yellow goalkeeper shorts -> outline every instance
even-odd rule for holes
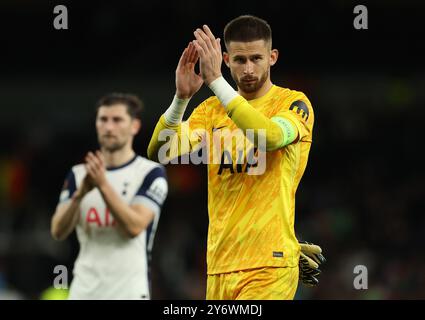
[[[207,282],[207,287],[206,300],[291,300],[294,298],[298,284],[299,271],[298,266],[293,268],[287,267],[267,267],[212,275],[208,275]]]

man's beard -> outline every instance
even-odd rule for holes
[[[101,138],[99,141],[99,143],[103,149],[111,153],[118,151],[124,148],[126,144],[125,142],[115,141],[117,142],[107,142]]]
[[[266,71],[262,76],[260,79],[258,79],[254,77],[244,77],[239,80],[241,81],[238,80],[236,76],[232,76],[238,87],[242,92],[248,93],[252,93],[257,91],[261,89],[261,88],[267,80],[269,71]],[[246,83],[243,81],[244,79],[249,80],[256,80],[258,81],[253,82],[251,83]]]

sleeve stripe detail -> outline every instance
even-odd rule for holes
[[[161,166],[157,166],[150,171],[146,176],[142,184],[139,189],[135,195],[135,197],[140,196],[147,198],[154,202],[161,208],[162,204],[165,199],[167,190],[166,176],[165,169]]]
[[[154,180],[159,177],[165,177],[165,171],[163,167],[155,167],[147,174],[140,188],[136,194],[137,195],[145,195],[146,191],[147,191]]]
[[[70,170],[65,180],[65,182],[60,195],[59,202],[65,202],[65,201],[70,199],[76,190],[76,183],[75,176],[73,170]]]
[[[137,196],[132,200],[131,204],[135,205],[139,204],[145,206],[149,209],[153,211],[156,216],[160,214],[160,207],[156,202],[149,198],[145,196]]]

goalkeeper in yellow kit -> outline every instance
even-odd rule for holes
[[[265,20],[252,16],[240,16],[227,24],[224,31],[226,51],[222,54],[220,41],[206,25],[194,32],[195,39],[184,50],[176,70],[176,93],[170,106],[158,121],[148,148],[148,157],[164,163],[190,153],[192,159],[201,160],[208,163],[208,199],[209,221],[207,252],[207,299],[293,299],[300,278],[305,284],[317,284],[318,266],[323,262],[319,247],[306,244],[300,261],[300,246],[294,232],[295,196],[296,190],[305,169],[311,144],[314,115],[311,103],[303,93],[274,85],[270,78],[270,69],[278,60],[278,51],[272,48],[271,29]],[[191,97],[199,90],[204,83],[216,94],[196,107],[187,121],[182,122],[183,115]],[[223,59],[239,89],[234,90],[221,74],[221,67]],[[200,74],[196,74],[194,68],[199,61]]]

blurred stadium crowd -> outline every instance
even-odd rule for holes
[[[169,104],[174,93],[174,70],[181,50],[198,24],[208,22],[219,34],[227,19],[243,13],[257,14],[270,22],[274,32],[274,44],[281,52],[280,62],[272,69],[272,80],[279,85],[302,91],[311,99],[315,112],[314,139],[307,169],[297,194],[296,229],[298,238],[322,245],[327,260],[317,288],[298,287],[297,299],[425,299],[425,261],[423,233],[425,226],[424,159],[420,151],[424,135],[422,124],[425,101],[425,77],[424,66],[416,47],[403,38],[406,30],[417,36],[420,31],[414,21],[415,13],[423,7],[419,2],[407,1],[402,6],[394,0],[368,11],[385,13],[383,19],[370,22],[370,30],[361,35],[352,30],[351,2],[328,1],[324,7],[312,7],[306,4],[293,5],[290,9],[273,1],[252,2],[243,10],[234,4],[220,17],[221,8],[199,3],[197,13],[184,10],[177,3],[167,10],[153,4],[139,5],[134,2],[116,7],[96,2],[85,8],[73,6],[71,1],[63,1],[79,18],[70,19],[70,31],[63,36],[51,29],[51,4],[19,10],[16,4],[5,1],[2,12],[10,16],[0,21],[16,27],[13,35],[8,34],[5,41],[11,43],[0,56],[4,71],[0,77],[2,147],[0,151],[0,299],[40,299],[43,292],[53,284],[55,265],[68,266],[69,279],[78,248],[75,236],[62,243],[53,241],[48,230],[66,172],[74,164],[81,161],[85,153],[96,148],[94,124],[94,104],[98,97],[110,91],[122,91],[137,93],[144,102],[143,128],[136,141],[135,150],[144,156],[156,120]],[[201,299],[205,298],[206,244],[208,223],[206,167],[191,165],[167,166],[170,192],[162,212],[153,252],[152,273],[153,299]],[[356,290],[353,286],[355,265],[365,265],[368,271],[368,290]],[[410,24],[400,24],[400,30],[386,23],[396,15],[411,12]],[[11,15],[24,14],[35,26],[13,24]],[[161,34],[168,28],[164,21],[180,25],[171,36]],[[160,22],[157,29],[151,27],[154,21],[137,17],[137,11],[144,17],[155,14]],[[302,29],[291,29],[291,25],[299,22],[295,12],[304,12]],[[194,106],[210,94],[204,89],[190,104]],[[335,17],[332,22],[325,19],[330,16]]]

